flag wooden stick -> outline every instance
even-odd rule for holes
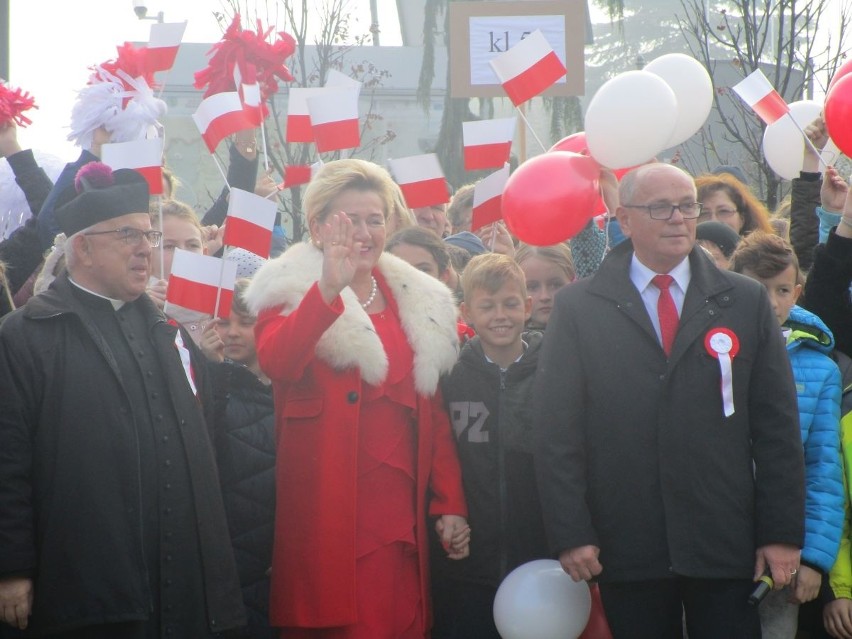
[[[538,136],[528,120],[525,113],[525,105],[522,104],[517,107],[518,112],[525,125],[541,148],[542,152],[547,152],[547,149],[541,140]],[[522,146],[522,150],[524,157],[524,161],[526,158],[526,137],[524,133],[525,129],[521,129]]]
[[[225,171],[217,157],[215,153],[212,153],[211,156],[213,158],[214,162],[219,170],[219,171],[228,190],[228,191],[232,190],[228,182],[227,177]]]
[[[265,120],[261,122],[261,133],[263,149],[264,160],[264,164],[266,172],[270,171],[269,170],[269,161],[267,149],[267,140],[265,130]]]
[[[805,143],[809,148],[817,157],[824,170],[827,169],[828,165],[822,157],[822,153],[818,150],[799,124],[793,117],[791,112],[788,111],[786,115],[801,133],[804,139]]]
[[[220,274],[216,297],[215,305],[214,309],[213,318],[214,320],[218,318],[219,314],[219,310],[221,298],[222,286],[224,277],[225,259],[224,260],[224,253],[220,265]]]

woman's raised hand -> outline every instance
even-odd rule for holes
[[[323,261],[322,272],[318,285],[323,298],[327,303],[331,303],[352,280],[356,271],[358,258],[360,254],[362,242],[354,240],[354,226],[344,212],[330,214],[325,221],[319,225],[318,240],[314,242],[323,252]]]

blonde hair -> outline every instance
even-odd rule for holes
[[[344,159],[325,163],[306,188],[303,203],[307,226],[315,219],[321,223],[331,211],[332,202],[346,190],[368,191],[376,193],[382,201],[385,221],[395,208],[395,199],[398,188],[387,171],[374,163],[358,159]]]
[[[201,224],[195,211],[192,207],[185,203],[177,200],[165,200],[162,205],[162,213],[163,219],[170,217],[190,223],[197,228],[201,237],[204,238],[204,233]],[[152,226],[159,229],[159,211],[153,211],[150,213]]]
[[[569,281],[576,280],[576,271],[570,248],[563,243],[547,246],[536,246],[525,244],[521,244],[515,254],[515,261],[521,266],[523,261],[531,257],[535,257],[552,263],[562,270]]]
[[[513,282],[518,285],[522,297],[526,300],[526,277],[519,265],[515,260],[505,255],[496,253],[486,253],[472,258],[466,267],[462,276],[462,285],[465,303],[470,303],[474,293],[478,289],[483,290],[492,295],[509,282]]]

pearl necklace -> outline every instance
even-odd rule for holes
[[[365,302],[359,302],[364,310],[371,305],[375,298],[377,294],[377,282],[374,276],[371,276],[371,291],[369,296]]]

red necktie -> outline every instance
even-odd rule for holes
[[[658,317],[659,321],[663,348],[667,356],[670,355],[679,322],[679,318],[676,306],[670,292],[669,288],[673,281],[673,277],[666,274],[664,275],[655,275],[651,282],[660,290],[657,306]]]

